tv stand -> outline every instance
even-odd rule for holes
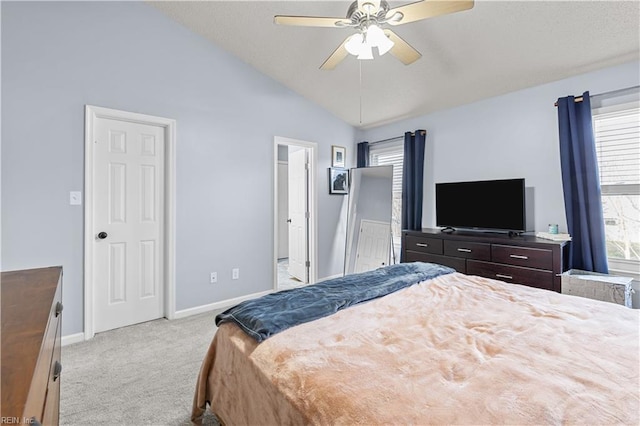
[[[402,235],[402,245],[401,262],[421,261],[442,264],[453,268],[458,272],[490,278],[512,283],[561,292],[561,275],[567,268],[568,242],[545,240],[528,235],[498,234],[489,234],[470,232],[445,233],[437,229],[423,229],[419,231],[403,230]]]

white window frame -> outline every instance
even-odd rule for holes
[[[640,261],[625,259],[608,257],[609,269],[610,273],[634,277],[635,281],[640,281]],[[601,193],[603,196],[612,195],[640,195],[640,184],[618,184],[606,185],[601,185]],[[594,127],[598,115],[635,108],[640,107],[640,101],[629,101],[611,105],[592,108],[592,115],[594,122]],[[600,160],[598,157],[598,163],[600,166]]]

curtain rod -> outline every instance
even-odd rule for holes
[[[404,139],[404,135],[400,136],[385,139],[377,141],[371,142],[369,142],[369,146],[370,145],[381,143],[389,142],[401,139]],[[421,131],[420,131],[422,135],[425,135],[427,131],[423,130]],[[415,136],[415,132],[411,132],[412,137],[414,134]]]
[[[634,87],[625,88],[599,94],[593,95],[590,97],[593,98],[608,95],[612,95],[640,88],[640,86],[632,86]],[[574,98],[574,102],[576,103],[584,101],[583,100],[583,96],[578,96]],[[559,106],[557,100],[554,104],[555,107]]]

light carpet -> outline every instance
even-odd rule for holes
[[[60,425],[190,425],[190,415],[197,376],[203,359],[216,330],[214,319],[219,310],[171,321],[162,319],[97,334],[92,340],[63,347],[62,352],[63,371],[61,379]],[[205,419],[205,424],[218,425],[215,417],[211,415]]]
[[[279,290],[284,290],[288,289],[297,288],[306,285],[290,275],[288,270],[289,266],[289,258],[282,258],[278,259],[277,268],[277,277],[278,275],[277,288]]]

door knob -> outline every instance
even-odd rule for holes
[[[287,222],[290,223],[292,222],[292,219],[287,219]]]
[[[97,237],[100,239],[104,239],[109,235],[105,232],[101,232],[99,233],[98,233]]]

